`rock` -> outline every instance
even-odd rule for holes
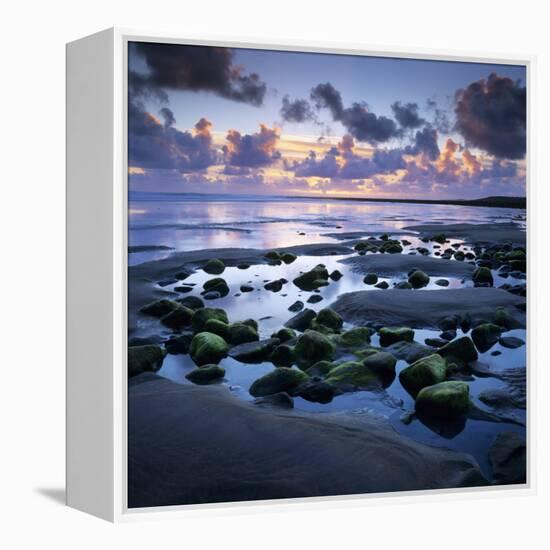
[[[503,432],[498,434],[494,442],[489,451],[489,458],[495,481],[500,484],[524,484],[526,481],[526,444],[525,439],[522,435],[515,432]]]
[[[406,341],[400,341],[386,347],[386,351],[391,353],[400,360],[404,360],[409,364],[413,363],[422,358],[434,354],[432,349],[414,341],[410,342]]]
[[[456,329],[458,325],[458,321],[456,316],[452,316],[454,317],[447,317],[440,320],[438,324],[438,327],[443,331],[455,330]]]
[[[285,344],[281,344],[274,349],[270,357],[270,361],[277,367],[288,367],[292,366],[295,360],[295,356],[294,349],[292,346]]]
[[[309,380],[309,376],[301,370],[292,368],[280,367],[270,372],[253,382],[249,391],[252,396],[257,397],[265,396],[275,394],[281,392],[288,392]]]
[[[165,355],[165,353],[161,347],[157,345],[146,345],[142,346],[128,347],[128,377],[130,378],[145,372],[156,372],[161,368]]]
[[[283,283],[281,280],[276,280],[269,282],[263,286],[265,289],[274,292],[278,292],[282,289]]]
[[[391,240],[387,240],[382,246],[380,251],[385,252],[391,254],[398,254],[402,253],[403,249],[403,248],[399,242],[400,241]]]
[[[274,394],[256,398],[253,402],[255,405],[263,407],[270,407],[286,409],[292,409],[294,406],[294,399],[285,392],[280,392],[275,394]]]
[[[470,405],[469,394],[469,387],[466,382],[458,381],[445,381],[421,389],[416,398],[415,405],[415,409],[418,414],[423,414],[440,419],[445,418],[451,418],[463,415],[468,411]]]
[[[278,338],[281,342],[285,342],[293,339],[297,336],[294,330],[289,328],[283,328],[278,331],[277,332],[272,334],[272,338]]]
[[[376,374],[367,367],[362,362],[352,361],[347,361],[338,365],[331,369],[327,376],[326,383],[340,387],[347,385],[354,387],[366,387],[379,386],[379,380]]]
[[[381,281],[375,285],[375,287],[380,289],[384,289],[384,290],[389,288],[389,284],[385,281]]]
[[[460,261],[464,261],[465,257],[465,256],[464,252],[460,251],[455,252],[454,256],[455,260]]]
[[[415,271],[409,276],[408,281],[412,286],[412,287],[416,289],[424,287],[428,285],[430,280],[429,276],[422,271],[418,270]]]
[[[213,364],[208,364],[195,369],[188,373],[185,378],[196,384],[207,384],[220,379],[225,376],[225,370],[217,365]]]
[[[205,291],[201,294],[205,300],[213,300],[222,298],[222,294],[218,291]]]
[[[307,303],[313,303],[311,304],[318,303],[323,300],[323,297],[321,295],[317,294],[314,294],[308,298]]]
[[[498,307],[495,311],[494,319],[494,323],[508,330],[511,330],[522,327],[522,324],[514,318],[506,308],[502,307]]]
[[[164,287],[168,286],[177,282],[177,279],[173,278],[169,278],[171,279],[162,280],[157,282],[158,286],[163,287]]]
[[[434,241],[440,244],[444,244],[446,241],[446,236],[443,234],[437,234],[432,236],[428,239],[431,241]]]
[[[402,281],[394,285],[394,288],[400,290],[409,290],[413,288],[412,284],[407,281]]]
[[[363,279],[363,283],[367,284],[368,285],[373,285],[377,283],[378,281],[378,276],[374,273],[368,273]]]
[[[247,263],[239,263],[238,265],[237,263],[237,268],[243,270],[249,269],[250,265]]]
[[[484,323],[474,328],[471,332],[471,337],[477,349],[482,353],[488,351],[492,346],[498,342],[502,330],[500,326],[489,323]]]
[[[327,375],[335,366],[332,362],[328,361],[320,361],[305,370],[309,376],[319,376],[323,377]]]
[[[272,250],[274,251],[270,251],[265,254],[265,258],[269,260],[281,260],[281,256],[279,253],[279,252]]]
[[[373,372],[385,383],[393,381],[395,374],[396,358],[391,353],[385,352],[377,352],[372,354],[362,361],[363,365]]]
[[[178,280],[184,280],[190,276],[191,274],[192,276],[192,272],[184,270],[181,270],[174,275],[174,278]]]
[[[329,284],[328,281],[329,275],[327,270],[323,265],[319,265],[309,271],[304,273],[293,280],[293,283],[302,290],[310,291]]]
[[[490,269],[486,267],[478,267],[474,272],[472,278],[474,282],[475,286],[482,285],[493,286],[493,277]],[[455,256],[456,259],[456,253]]]
[[[449,281],[446,279],[437,279],[435,282],[436,285],[444,287],[448,287],[449,285]]]
[[[319,361],[326,360],[331,360],[335,351],[335,345],[325,335],[313,330],[307,330],[304,334],[299,337],[294,350],[299,366],[310,366]]]
[[[246,325],[252,328],[253,329],[257,332],[259,327],[258,322],[255,320],[250,318],[239,322],[239,324]]]
[[[204,271],[209,274],[222,274],[225,269],[225,264],[221,260],[217,259],[210,259],[203,267]]]
[[[242,323],[235,323],[229,326],[229,342],[234,346],[245,343],[258,341],[259,337],[257,331],[252,327]]]
[[[203,330],[206,323],[209,319],[216,319],[225,323],[229,325],[229,321],[226,313],[223,309],[215,308],[201,308],[195,312],[192,321],[192,327],[195,332],[200,332]]]
[[[343,320],[341,316],[333,310],[329,308],[325,308],[320,310],[317,314],[315,321],[319,324],[323,325],[335,331],[340,331],[343,325]]]
[[[200,332],[193,337],[190,347],[189,352],[193,360],[197,365],[216,364],[227,355],[229,347],[223,338],[213,333],[207,332]]]
[[[372,329],[365,327],[357,327],[347,331],[341,335],[338,340],[339,344],[345,347],[357,347],[362,346],[366,344],[370,344],[370,338],[372,334]]]
[[[190,331],[185,331],[185,332],[165,342],[165,346],[167,353],[174,355],[179,354],[187,354],[194,334]]]
[[[288,252],[281,254],[280,259],[286,264],[290,264],[294,262],[297,258],[297,256],[291,253]]]
[[[229,293],[229,288],[226,282],[223,278],[215,278],[207,281],[202,285],[204,290],[203,295],[207,300],[206,294],[210,292],[218,292],[222,298]]]
[[[338,270],[334,270],[334,271],[330,273],[329,278],[334,281],[336,281],[340,280],[343,276],[343,274]]]
[[[241,285],[240,287],[240,291],[244,293],[250,292],[254,291],[254,287],[247,285]]]
[[[133,337],[128,339],[128,347],[134,347],[147,345],[154,344],[161,344],[164,339],[159,335],[152,335],[144,337]]]
[[[204,308],[204,302],[199,298],[195,296],[188,296],[186,297],[178,300],[178,303],[193,310],[201,309]]]
[[[508,389],[488,389],[480,393],[478,397],[479,400],[486,405],[496,409],[508,409],[525,408],[525,404],[515,398]]]
[[[289,305],[288,311],[295,312],[301,311],[303,308],[304,307],[304,303],[301,301],[295,301],[290,307]]]
[[[426,345],[431,347],[438,348],[439,348],[443,346],[448,342],[444,339],[442,338],[426,338],[424,341]]]
[[[228,324],[216,318],[211,318],[213,319],[208,319],[204,325],[203,330],[217,335],[223,338],[226,342],[230,342],[230,328]]]
[[[195,311],[182,305],[178,304],[178,307],[163,317],[161,319],[162,324],[174,330],[178,330],[184,327],[190,326],[193,318],[195,314]]]
[[[415,362],[400,372],[399,377],[400,381],[403,386],[411,395],[416,396],[421,389],[445,381],[447,368],[445,359],[436,353]]]
[[[512,337],[500,337],[499,342],[500,345],[506,348],[512,349],[516,349],[526,344],[525,343],[522,339],[516,337],[510,336]]]
[[[442,339],[446,341],[450,341],[455,339],[457,335],[457,331],[453,329],[454,330],[448,330],[441,332],[440,337]]]
[[[161,299],[144,306],[139,310],[141,313],[155,317],[160,318],[168,314],[179,307],[179,303],[175,301],[167,299]]]
[[[190,286],[178,286],[173,288],[174,291],[180,293],[188,293],[192,291],[194,287]]]
[[[294,329],[303,332],[309,327],[311,322],[316,318],[316,312],[310,309],[304,309],[285,323],[285,327]]]
[[[439,349],[439,354],[444,357],[456,357],[468,363],[477,360],[478,354],[472,341],[469,337],[465,336],[452,341]]]
[[[379,332],[380,340],[380,344],[382,347],[386,347],[396,342],[405,341],[412,342],[414,338],[414,330],[407,327],[382,327]]]
[[[320,381],[312,381],[310,380],[300,385],[292,391],[292,394],[300,397],[308,401],[325,404],[331,402],[334,396],[334,387],[326,382]]]
[[[276,338],[272,338],[241,344],[231,348],[227,354],[234,359],[244,363],[260,363],[268,360],[274,348],[280,344],[280,340]]]

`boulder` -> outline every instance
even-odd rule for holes
[[[424,341],[426,345],[435,348],[439,348],[445,345],[446,345],[447,341],[442,338],[426,338]]]
[[[446,279],[437,279],[434,283],[439,286],[446,287],[450,286],[449,285],[449,281]]]
[[[168,314],[179,307],[179,303],[175,301],[167,299],[160,299],[141,307],[139,311],[144,314],[155,317],[160,318]]]
[[[292,368],[280,367],[266,374],[253,382],[249,391],[252,396],[259,397],[275,394],[282,392],[289,392],[301,384],[309,380],[309,376],[301,370]]]
[[[246,343],[232,347],[227,354],[234,359],[244,363],[260,363],[268,360],[274,348],[280,344],[280,340],[276,338],[272,338]]]
[[[281,344],[274,349],[270,357],[270,361],[277,367],[288,367],[292,366],[295,360],[295,355],[293,347],[286,344]]]
[[[347,361],[333,367],[329,372],[325,381],[329,384],[344,388],[348,385],[354,387],[366,387],[379,386],[379,380],[376,374],[361,362],[353,361]]]
[[[203,269],[206,273],[211,274],[222,274],[225,269],[225,264],[221,260],[217,259],[211,259],[204,265]]]
[[[475,285],[480,285],[493,286],[493,277],[490,269],[486,267],[478,267],[474,272],[472,277]],[[456,259],[456,253],[455,256]]]
[[[389,285],[387,281],[381,281],[375,285],[375,287],[380,289],[384,289],[384,290],[389,288]]]
[[[335,351],[335,345],[325,335],[313,330],[307,330],[304,334],[300,336],[294,350],[299,366],[310,366],[319,361],[326,360],[331,360]]]
[[[291,306],[288,307],[288,311],[294,312],[298,312],[302,310],[304,308],[304,304],[303,302],[298,300],[299,301],[294,302]]]
[[[269,260],[275,260],[273,261],[281,260],[281,256],[278,251],[273,250],[271,251],[270,251],[265,254],[265,258]]]
[[[217,308],[201,308],[195,312],[191,323],[192,327],[195,332],[200,332],[203,330],[206,323],[209,319],[216,319],[225,323],[229,325],[229,321],[226,313],[223,309]]]
[[[416,270],[409,276],[408,281],[412,286],[412,287],[416,289],[424,287],[429,284],[430,278],[427,274],[420,270]]]
[[[329,278],[334,281],[336,281],[340,280],[343,276],[343,274],[338,270],[334,270],[334,271],[330,273]]]
[[[321,295],[317,294],[313,294],[308,298],[307,303],[313,303],[311,304],[318,303],[323,300],[323,297]]]
[[[220,379],[225,376],[225,370],[217,365],[213,364],[208,364],[193,370],[184,376],[185,378],[196,384],[207,384]]]
[[[329,308],[325,308],[320,310],[317,314],[315,321],[319,324],[323,325],[335,331],[340,331],[343,325],[343,320],[341,316],[333,310]]]
[[[444,357],[455,357],[467,363],[477,360],[478,354],[472,341],[468,336],[464,336],[446,344],[446,345],[439,349],[438,353]]]
[[[498,307],[495,311],[494,318],[494,323],[508,330],[511,330],[522,327],[522,325],[518,320],[514,318],[506,308],[502,307]]]
[[[162,324],[174,330],[178,330],[184,327],[190,326],[195,313],[195,311],[182,305],[178,305],[178,307],[163,317],[161,319]]]
[[[491,347],[497,343],[500,337],[502,330],[500,326],[490,323],[484,323],[477,326],[471,331],[471,337],[477,349],[482,353],[488,351]]]
[[[258,341],[259,337],[257,331],[252,327],[246,324],[242,323],[236,323],[229,326],[229,342],[234,346],[250,342]]]
[[[178,299],[178,303],[193,310],[197,310],[205,307],[203,301],[199,298],[195,296],[187,296],[187,297],[180,299]]]
[[[412,342],[414,338],[414,330],[408,327],[384,327],[379,330],[380,342],[380,346],[386,347],[396,342],[405,341]]]
[[[469,387],[466,382],[458,381],[445,381],[421,389],[416,397],[415,406],[417,413],[440,419],[457,417],[465,415],[470,406],[469,391]]]
[[[323,286],[328,286],[328,282],[329,274],[325,266],[319,265],[311,270],[302,274],[294,279],[293,282],[296,286],[302,290],[311,291]]]
[[[304,332],[310,325],[312,321],[316,318],[316,312],[310,309],[304,309],[285,323],[285,327]]]
[[[204,326],[203,330],[217,335],[223,338],[226,342],[230,342],[230,326],[225,322],[215,318],[211,318],[213,319],[208,319]]]
[[[495,481],[500,484],[524,484],[526,481],[526,443],[525,439],[521,434],[514,432],[503,432],[498,434],[494,442],[489,451],[489,458]]]
[[[290,328],[283,328],[272,334],[273,339],[274,338],[278,338],[281,342],[285,342],[293,339],[297,336],[294,330]]]
[[[191,292],[193,289],[193,287],[191,286],[185,285],[187,286],[177,286],[173,288],[174,291],[182,294]]]
[[[238,322],[241,324],[246,325],[252,328],[257,332],[258,332],[258,330],[259,326],[257,321],[251,318]]]
[[[250,292],[254,291],[254,287],[247,285],[241,285],[240,287],[240,291],[244,293]]]
[[[363,279],[363,283],[367,284],[368,285],[373,285],[377,283],[378,281],[378,276],[374,273],[368,273]]]
[[[294,399],[285,392],[280,392],[278,393],[257,398],[253,401],[254,405],[265,407],[271,407],[285,409],[292,409],[294,406]]]
[[[270,282],[269,282],[264,285],[264,289],[274,292],[279,292],[282,288],[284,283],[280,280],[275,280]]]
[[[130,378],[145,372],[157,372],[161,367],[166,353],[159,345],[143,345],[143,346],[128,347],[128,377]]]
[[[357,327],[352,329],[341,334],[338,340],[339,344],[345,347],[357,347],[362,346],[366,344],[370,344],[370,338],[372,334],[372,329],[365,327]]]
[[[413,285],[410,282],[406,281],[402,281],[394,285],[394,288],[398,290],[408,290],[413,289]]]
[[[433,350],[415,341],[410,342],[406,341],[400,341],[386,347],[386,351],[391,353],[400,360],[404,360],[410,364],[422,358],[433,354]]]
[[[301,384],[292,391],[292,395],[296,395],[308,401],[325,404],[331,402],[334,396],[334,387],[326,382],[310,380]]]
[[[506,348],[513,349],[515,349],[525,345],[525,342],[521,339],[517,337],[509,336],[511,337],[500,337],[499,342],[500,345]]]
[[[200,332],[193,337],[191,343],[189,352],[193,360],[197,365],[216,364],[227,355],[229,347],[223,338],[216,334],[208,332]]]
[[[192,331],[186,331],[179,335],[172,338],[165,342],[165,346],[167,353],[174,355],[179,354],[187,354],[194,334]]]
[[[328,361],[319,361],[307,369],[306,370],[307,374],[311,376],[319,376],[323,377],[327,375],[335,366],[332,362]]]
[[[219,293],[220,297],[224,297],[228,294],[230,290],[226,282],[223,278],[217,277],[219,278],[214,278],[207,281],[203,284],[203,295],[206,300],[206,295],[209,293],[215,292]]]
[[[395,377],[395,368],[397,360],[391,353],[383,352],[378,352],[370,355],[362,361],[363,365],[376,374],[380,378],[384,385],[389,385]]]
[[[400,381],[403,386],[411,395],[416,396],[421,389],[444,381],[446,376],[446,362],[444,358],[437,354],[434,354],[420,359],[404,369],[400,372],[399,377]]]
[[[291,253],[287,252],[284,252],[280,257],[281,260],[286,264],[290,264],[294,262],[297,258],[297,256]]]

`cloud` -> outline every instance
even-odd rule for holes
[[[233,166],[252,167],[266,166],[281,158],[281,154],[276,148],[280,135],[277,128],[270,128],[264,124],[260,124],[260,131],[256,133],[243,135],[236,130],[229,130],[226,139],[228,143],[223,148],[226,163]]]
[[[438,158],[440,151],[437,140],[438,138],[438,134],[437,130],[428,125],[423,128],[423,129],[416,132],[413,145],[407,146],[405,150],[407,154],[417,155],[418,154],[425,154],[430,160],[434,160]]]
[[[289,96],[285,95],[283,98],[280,113],[284,121],[300,123],[314,119],[314,114],[308,101],[304,99],[300,99],[290,100]]]
[[[425,121],[418,114],[418,103],[407,103],[403,105],[397,101],[390,106],[398,123],[405,129],[414,129],[423,125]]]
[[[400,136],[400,132],[396,124],[393,120],[383,116],[379,116],[369,111],[368,107],[364,104],[355,102],[349,107],[344,107],[340,92],[330,83],[326,83],[318,85],[311,90],[310,96],[317,109],[325,108],[330,110],[333,119],[340,122],[355,139],[372,143],[384,142],[394,137]]]
[[[500,158],[513,159],[519,159],[524,157],[526,149],[526,88],[517,81],[491,73],[487,80],[483,79],[472,83],[465,88],[457,91],[455,97],[456,128],[464,137],[468,143]]]
[[[175,119],[171,110],[165,107],[160,112],[163,123],[156,117],[143,109],[140,103],[129,103],[128,116],[128,141],[129,163],[134,166],[147,169],[170,169],[184,172],[192,170],[203,170],[217,162],[218,155],[212,143],[211,122],[204,118],[199,119],[192,132],[178,130],[173,126]]]
[[[147,75],[132,71],[130,91],[152,94],[154,90],[176,90],[209,91],[227,99],[258,106],[262,105],[266,91],[266,85],[256,73],[244,73],[243,68],[233,64],[234,51],[229,48],[140,42],[133,42],[130,49],[130,61],[135,54],[143,59],[148,71]]]
[[[448,134],[451,130],[451,124],[446,110],[439,107],[438,102],[434,99],[428,99],[426,103],[426,110],[433,113],[433,117],[430,123],[430,125],[437,129],[440,133],[444,134]]]

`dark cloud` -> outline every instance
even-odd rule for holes
[[[372,143],[384,142],[394,137],[398,137],[400,133],[395,122],[393,120],[383,116],[379,116],[369,111],[367,105],[355,102],[350,107],[344,108],[340,92],[330,83],[325,83],[318,85],[311,90],[310,96],[317,109],[326,108],[330,110],[333,119],[342,123],[347,130],[355,139]]]
[[[310,151],[308,157],[302,161],[299,161],[293,164],[290,168],[297,177],[310,177],[333,178],[338,177],[340,172],[340,167],[337,160],[339,153],[335,148],[331,148],[323,158],[319,159],[314,151]]]
[[[288,95],[283,97],[280,113],[283,120],[287,122],[292,122],[301,123],[314,118],[314,114],[308,101],[304,99],[299,99],[291,100]]]
[[[446,110],[439,107],[438,102],[434,99],[428,99],[426,103],[426,110],[433,113],[433,117],[431,121],[430,120],[430,125],[437,129],[440,133],[444,134],[448,134],[451,130],[451,124]]]
[[[276,128],[272,129],[263,124],[260,124],[260,131],[256,133],[243,135],[236,130],[229,130],[226,137],[228,144],[224,146],[224,153],[226,162],[230,165],[248,167],[256,167],[268,165],[281,158],[281,154],[276,148],[280,136]]]
[[[424,154],[431,160],[437,159],[440,153],[440,150],[437,142],[438,134],[437,130],[428,125],[423,128],[423,129],[416,132],[413,145],[406,147],[405,151],[409,154],[417,155],[418,154]]]
[[[413,129],[418,128],[424,124],[425,120],[418,115],[418,104],[412,103],[401,104],[400,102],[396,101],[391,106],[391,108],[397,121],[403,129]]]
[[[455,100],[456,128],[464,137],[468,143],[500,158],[517,159],[524,157],[526,149],[526,88],[518,82],[506,77],[501,77],[493,73],[487,78],[472,83],[467,87],[456,92]]]
[[[147,169],[169,169],[184,172],[192,170],[204,170],[209,166],[216,163],[218,155],[212,144],[211,123],[204,118],[200,119],[194,127],[193,133],[180,131],[173,127],[175,119],[170,109],[164,107],[160,113],[163,119],[164,123],[143,109],[140,102],[129,103],[128,114],[128,142],[129,164]]]
[[[229,48],[205,46],[136,42],[131,45],[130,52],[142,57],[148,70],[147,75],[134,72],[129,92],[135,91],[170,90],[208,91],[229,99],[258,106],[262,105],[266,90],[266,85],[256,73],[245,74],[241,68],[233,64],[233,51]]]

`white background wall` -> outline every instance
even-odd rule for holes
[[[1,3],[0,159],[1,288],[0,315],[2,340],[0,392],[0,505],[1,511],[0,544],[5,548],[127,548],[316,548],[395,547],[420,548],[541,548],[548,544],[548,376],[547,345],[548,293],[544,283],[547,263],[541,249],[548,231],[548,106],[549,86],[548,17],[541,1],[460,2],[393,0],[384,2],[280,0],[276,2],[248,1],[82,0],[73,2],[21,0]],[[112,25],[179,34],[203,32],[242,39],[300,39],[342,41],[384,46],[452,49],[463,53],[530,54],[538,55],[538,79],[534,116],[537,126],[536,195],[530,223],[539,236],[530,283],[536,311],[536,326],[530,330],[542,340],[535,360],[539,406],[531,412],[537,417],[536,445],[539,457],[538,497],[429,501],[418,498],[414,504],[316,508],[258,513],[247,512],[201,516],[191,513],[185,522],[164,521],[114,526],[61,506],[64,477],[64,43]]]

